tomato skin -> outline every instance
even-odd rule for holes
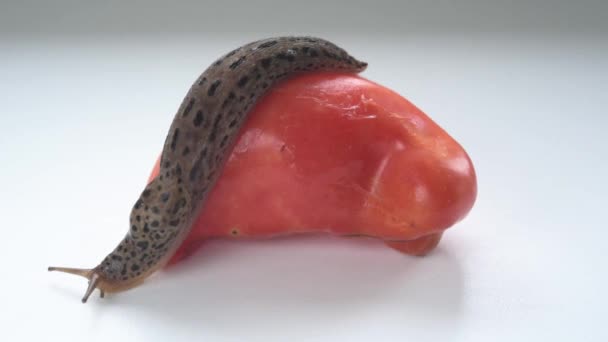
[[[477,191],[476,175],[471,160],[461,146],[418,108],[393,91],[357,76],[331,73],[316,73],[298,76],[282,83],[273,89],[256,105],[244,126],[218,181],[212,190],[190,234],[173,258],[174,262],[191,253],[203,240],[214,237],[235,238],[264,238],[296,233],[328,232],[333,234],[371,236],[387,241],[388,245],[407,254],[424,255],[437,246],[443,231],[464,218],[473,206]],[[159,174],[157,162],[150,179]]]

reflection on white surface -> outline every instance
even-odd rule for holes
[[[479,198],[469,217],[447,232],[437,251],[422,259],[404,256],[376,241],[315,236],[251,242],[211,241],[185,262],[157,275],[140,288],[101,300],[94,296],[86,306],[79,301],[87,284],[78,278],[45,272],[49,264],[92,267],[113,248],[127,230],[129,212],[159,152],[172,117],[191,82],[217,56],[250,38],[246,35],[214,37],[210,35],[161,37],[149,36],[85,37],[6,40],[0,54],[1,83],[0,150],[3,219],[1,255],[3,276],[0,317],[7,340],[117,341],[122,340],[242,341],[343,340],[443,340],[447,341],[502,340],[606,340],[603,320],[606,315],[605,221],[602,215],[606,203],[608,164],[605,139],[608,73],[608,42],[600,36],[503,35],[384,35],[371,38],[337,34],[328,36],[371,64],[364,76],[399,92],[432,117],[464,146],[475,164],[479,181]]]
[[[260,338],[267,336],[279,337],[288,334],[309,334],[311,325],[318,327],[317,334],[342,333],[354,329],[366,320],[369,328],[379,333],[386,322],[401,322],[405,327],[427,316],[437,317],[449,324],[452,319],[457,319],[462,307],[462,275],[457,259],[443,249],[427,260],[406,257],[389,249],[378,242],[337,240],[320,237],[316,238],[294,238],[252,243],[211,242],[192,261],[166,272],[131,296],[126,294],[116,298],[123,310],[146,316],[148,320],[164,324],[170,322],[189,331],[203,330],[223,336],[232,336],[237,331],[247,332]],[[450,282],[438,289],[433,275],[441,277]],[[425,267],[433,268],[432,272],[424,271]],[[386,303],[387,296],[393,303]]]

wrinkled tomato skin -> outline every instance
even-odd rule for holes
[[[459,144],[418,108],[393,91],[355,75],[317,73],[295,77],[276,86],[256,105],[240,133],[220,177],[205,203],[188,237],[174,257],[175,261],[189,254],[206,239],[218,237],[233,238],[264,238],[297,233],[326,232],[339,235],[375,237],[387,241],[388,245],[407,254],[424,255],[437,246],[443,231],[465,217],[474,204],[477,191],[476,175],[470,158]],[[158,174],[158,161],[150,178]]]

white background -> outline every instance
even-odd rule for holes
[[[600,1],[464,2],[385,1],[319,2],[186,2],[171,5],[153,2],[39,2],[0,3],[0,177],[1,243],[0,339],[7,341],[432,341],[606,341],[607,289],[606,244],[608,89],[608,6]],[[468,217],[448,232],[436,251],[423,259],[404,256],[375,241],[322,237],[304,237],[252,242],[211,241],[190,259],[154,277],[139,288],[101,300],[95,294],[85,306],[79,302],[87,283],[83,278],[45,272],[49,264],[92,268],[114,247],[128,229],[128,215],[161,148],[170,121],[192,81],[218,56],[241,44],[258,38],[289,33],[318,35],[336,42],[371,65],[363,75],[402,94],[432,117],[465,147],[477,168],[479,187],[478,201]]]

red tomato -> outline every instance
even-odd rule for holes
[[[175,261],[189,254],[205,240],[211,237],[241,238],[254,237],[270,237],[294,233],[325,232],[341,235],[371,236],[387,241],[388,245],[409,254],[424,255],[438,244],[443,231],[465,217],[475,202],[477,189],[475,172],[471,161],[462,147],[418,108],[393,91],[357,76],[331,73],[318,73],[299,76],[277,85],[257,104],[244,127],[220,178],[211,192],[190,234],[174,257]],[[158,174],[158,162],[150,178]]]

